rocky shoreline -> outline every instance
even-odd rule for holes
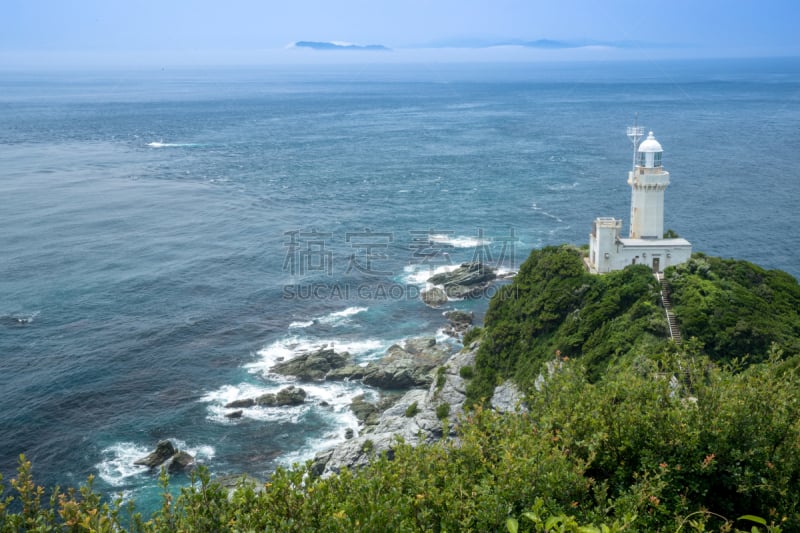
[[[399,438],[409,444],[431,443],[446,437],[454,437],[458,416],[462,411],[466,395],[466,381],[462,374],[462,368],[473,365],[478,345],[474,343],[470,347],[450,355],[441,365],[429,371],[428,386],[411,388],[384,410],[372,418],[365,419],[359,434],[331,449],[318,453],[314,460],[312,471],[315,475],[326,476],[339,471],[343,468],[356,468],[367,464],[371,457],[384,452],[390,456]],[[444,434],[444,427],[448,428],[448,435]],[[450,422],[445,426],[444,418]]]
[[[290,385],[277,392],[233,401],[226,404],[226,419],[242,418],[242,409],[255,406],[279,407],[300,405],[306,402],[307,394],[302,387],[303,382],[358,380],[380,392],[379,400],[370,403],[362,394],[352,399],[350,408],[360,422],[358,428],[346,428],[343,442],[314,456],[312,471],[314,475],[325,476],[338,472],[343,468],[355,468],[365,465],[374,456],[385,452],[390,456],[399,439],[411,445],[434,442],[443,438],[454,438],[466,398],[466,387],[478,348],[477,341],[459,350],[457,342],[438,342],[432,337],[410,338],[388,348],[380,360],[361,366],[348,352],[337,352],[333,346],[326,345],[275,364],[269,371],[298,379],[298,386]],[[442,290],[445,299],[434,302],[423,293],[422,298],[425,303],[435,307],[448,301],[448,297],[468,297],[480,292],[497,278],[495,270],[480,263],[465,263],[453,271],[432,277],[429,281],[435,286],[426,292]],[[175,459],[179,453],[169,442],[160,442],[155,451],[136,463],[152,468],[166,462],[174,470],[192,468],[193,458],[184,464],[187,458]],[[473,326],[474,316],[471,312],[453,310],[443,313],[448,322],[444,333],[459,342]],[[500,392],[510,406],[517,401],[514,390]]]

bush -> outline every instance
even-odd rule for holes
[[[449,416],[451,407],[449,403],[442,403],[437,406],[436,410],[436,414],[437,418],[441,420],[446,418]]]
[[[666,346],[666,322],[663,310],[658,307],[659,285],[647,266],[637,265],[601,276],[589,274],[584,267],[582,253],[573,247],[563,246],[535,250],[523,264],[512,283],[501,288],[496,297],[492,299],[485,317],[483,339],[476,357],[475,374],[467,389],[469,404],[490,398],[495,386],[506,379],[513,379],[526,392],[530,392],[545,362],[553,358],[554,353],[571,358],[582,357],[593,379],[598,379],[609,365],[639,352],[645,347],[660,349],[659,343]]]
[[[418,407],[418,403],[415,401],[408,406],[405,411],[405,416],[409,418],[411,418],[415,416],[419,412]]]
[[[362,452],[367,454],[371,453],[374,449],[374,442],[370,439],[366,439],[363,443],[361,447]]]
[[[435,392],[437,393],[441,391],[446,381],[446,367],[442,366],[437,368],[435,387]]]
[[[467,347],[473,342],[480,339],[483,333],[483,328],[479,327],[472,327],[464,333],[462,341],[463,346]]]
[[[787,355],[800,355],[800,285],[790,275],[776,270],[768,271],[745,261],[717,258],[696,254],[689,262],[668,269],[665,273],[671,284],[673,307],[684,337],[697,337],[703,344],[705,352],[715,360],[729,361],[747,356],[753,357],[765,357],[772,343],[777,343]]]
[[[472,366],[466,365],[464,366],[463,366],[459,369],[459,373],[460,377],[466,380],[472,379],[474,375],[474,370]]]

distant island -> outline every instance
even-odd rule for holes
[[[323,50],[327,51],[332,50],[361,51],[389,51],[391,48],[379,44],[361,45],[350,43],[320,41],[296,41],[292,46],[296,48],[307,48],[315,50]]]
[[[618,41],[578,40],[561,40],[544,38],[531,40],[521,39],[510,39],[490,40],[470,38],[452,39],[436,41],[428,44],[424,48],[485,48],[514,46],[526,48],[556,50],[563,49],[570,49],[590,47],[602,47],[624,49],[662,47],[666,45],[641,41],[625,40]]]

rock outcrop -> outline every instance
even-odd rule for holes
[[[255,406],[278,407],[299,405],[305,402],[307,394],[304,389],[291,385],[282,389],[276,393],[267,393],[256,398],[248,398],[235,400],[226,404],[224,407],[230,409],[237,409],[251,407]],[[235,416],[236,411],[227,415],[230,418],[237,418],[241,416],[240,412],[239,416]]]
[[[506,381],[495,388],[491,400],[492,407],[497,411],[503,413],[527,412],[527,408],[524,404],[524,396],[517,386],[512,381]]]
[[[432,287],[432,288],[421,291],[420,296],[424,303],[432,307],[440,307],[446,304],[448,300],[447,294],[442,288],[436,287]]]
[[[302,354],[295,358],[272,367],[271,371],[303,378],[333,380],[362,380],[365,384],[386,390],[402,390],[414,387],[424,387],[430,384],[432,377],[431,371],[445,362],[453,350],[447,344],[437,344],[435,338],[424,337],[415,339],[408,339],[401,345],[397,344],[389,347],[381,359],[364,366],[353,364],[349,357],[334,353],[332,349],[326,348],[307,354]],[[225,408],[242,408],[264,403],[265,397],[259,398],[237,400],[226,405]]]
[[[155,450],[146,456],[135,461],[133,465],[144,466],[152,469],[166,463],[168,471],[172,473],[187,470],[193,467],[195,463],[194,457],[185,451],[181,451],[175,448],[171,441],[167,440],[163,440],[158,442]]]
[[[451,349],[446,345],[437,344],[434,338],[408,339],[403,346],[394,345],[389,348],[383,358],[376,363],[371,363],[362,369],[363,373],[362,380],[365,384],[379,388],[391,390],[404,389],[415,387],[424,387],[430,384],[433,378],[432,371],[445,362],[451,353]]]
[[[172,457],[167,469],[169,473],[174,473],[189,470],[194,467],[195,459],[192,455],[184,451],[177,451]]]
[[[493,281],[497,278],[496,269],[480,262],[463,263],[463,264],[454,271],[437,274],[428,279],[429,283],[443,287],[447,297],[459,299],[464,298],[473,297],[479,294]]]
[[[348,440],[333,449],[319,453],[315,458],[312,473],[323,476],[340,471],[342,467],[354,468],[366,465],[373,456],[384,452],[391,456],[392,450],[399,438],[408,444],[430,443],[445,437],[454,438],[458,415],[462,412],[466,394],[466,383],[459,373],[462,366],[473,365],[478,343],[474,343],[470,348],[450,356],[444,364],[442,373],[437,373],[437,379],[432,381],[427,389],[411,389],[379,415],[377,422],[374,426],[365,426],[359,435]],[[448,419],[448,434],[444,435],[445,424],[437,415],[437,408],[445,403],[450,405]]]
[[[291,385],[274,394],[269,393],[259,396],[256,400],[256,404],[260,406],[278,407],[299,405],[304,403],[307,396],[306,390]]]
[[[325,347],[308,353],[301,354],[287,361],[278,363],[272,367],[271,371],[280,374],[294,376],[302,380],[311,381],[315,381],[324,380],[327,374],[332,370],[343,366],[350,362],[349,354],[345,353],[341,354],[335,352],[333,348]]]
[[[460,339],[472,326],[474,321],[474,313],[458,310],[454,310],[443,313],[449,323],[448,327],[444,329],[444,333],[454,338]]]
[[[155,450],[146,456],[135,461],[134,464],[140,466],[145,466],[149,468],[154,468],[162,464],[172,457],[177,451],[170,440],[164,440],[158,442]]]

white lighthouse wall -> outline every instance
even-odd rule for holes
[[[691,244],[684,238],[670,239],[647,240],[641,239],[619,239],[616,252],[612,257],[612,270],[618,270],[632,264],[644,264],[657,271],[663,271],[666,267],[686,262],[691,256]]]
[[[616,252],[617,247],[616,243],[619,239],[622,222],[621,220],[608,217],[600,217],[594,221],[592,234],[590,236],[590,254],[589,256],[591,267],[596,273],[605,273],[613,270],[613,257]]]
[[[631,234],[631,238],[648,238],[657,239],[663,237],[664,201],[664,190],[647,190],[637,189],[632,192]]]

